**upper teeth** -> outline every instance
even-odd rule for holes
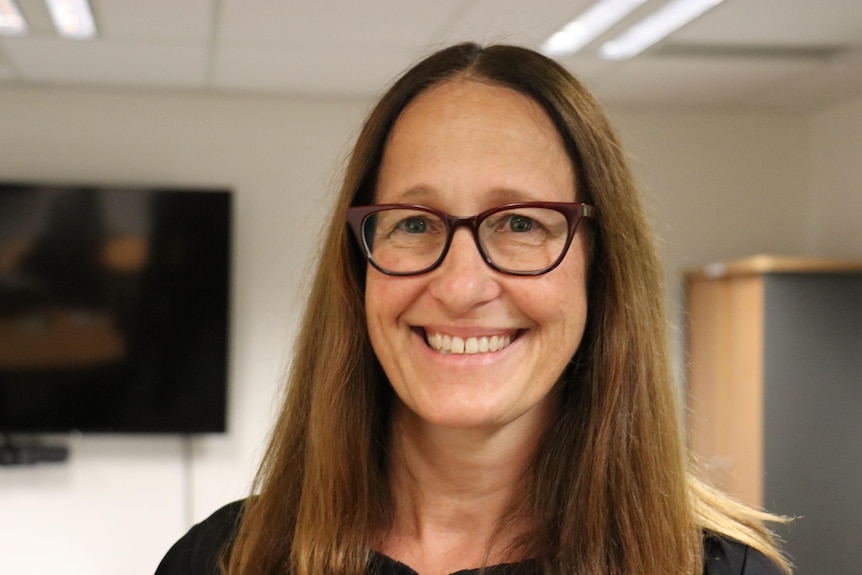
[[[512,339],[510,335],[500,335],[462,338],[457,336],[452,336],[444,334],[435,334],[427,333],[426,338],[429,346],[438,351],[455,354],[471,354],[491,352],[495,352],[501,350],[509,345]]]

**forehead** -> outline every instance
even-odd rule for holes
[[[474,191],[487,186],[518,189],[535,197],[513,198],[512,201],[523,200],[574,201],[574,171],[561,137],[547,113],[535,100],[513,89],[474,80],[458,79],[431,88],[416,97],[398,117],[387,140],[380,169],[376,201],[381,202],[387,196],[416,187],[428,187],[451,191]],[[548,189],[555,189],[566,197],[547,197]],[[387,200],[404,201],[399,197]]]
[[[518,130],[524,133],[541,134],[546,138],[562,145],[562,140],[555,126],[542,106],[532,98],[514,89],[488,82],[463,78],[457,78],[434,86],[417,95],[398,116],[389,137],[389,142],[406,132],[419,129],[427,131],[434,126],[446,131],[454,124],[465,124],[488,122],[500,128],[507,128],[513,131]]]

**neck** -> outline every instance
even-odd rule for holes
[[[536,421],[553,421],[549,414],[523,421],[516,421],[499,428],[464,430],[432,426],[420,419],[402,404],[396,402],[392,424],[389,477],[395,504],[395,514],[391,530],[380,550],[424,573],[441,568],[441,557],[450,557],[453,570],[524,559],[507,555],[505,551],[513,541],[532,527],[530,519],[520,518],[505,527],[502,521],[522,499],[528,465],[545,429],[536,425]],[[433,566],[423,570],[429,557]]]

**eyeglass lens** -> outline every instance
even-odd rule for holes
[[[481,251],[498,268],[515,272],[535,272],[553,265],[562,255],[568,241],[569,225],[565,214],[555,210],[541,207],[519,207],[494,212],[485,216],[478,224],[478,238]],[[446,249],[449,233],[446,222],[436,214],[413,208],[394,208],[380,211],[366,218],[363,225],[363,236],[374,263],[385,271],[400,274],[418,272],[434,265]]]

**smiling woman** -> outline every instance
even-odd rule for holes
[[[505,212],[495,212],[502,196],[511,201],[575,202],[578,196],[572,163],[552,122],[535,101],[515,90],[459,77],[429,89],[417,96],[397,118],[385,147],[374,193],[374,203],[397,205],[408,200],[466,215],[483,212],[474,237],[465,229],[453,230],[448,252],[437,258],[437,267],[411,277],[395,277],[370,269],[365,281],[365,301],[368,330],[374,352],[395,391],[392,423],[397,429],[404,418],[414,419],[415,432],[430,437],[436,432],[435,425],[482,430],[495,437],[495,449],[512,449],[512,455],[533,453],[535,445],[501,445],[511,423],[520,430],[512,435],[510,441],[534,443],[544,431],[557,398],[550,392],[579,346],[586,319],[587,234],[580,232],[554,272],[530,277],[501,273],[500,267],[545,271],[563,255],[570,227],[563,213],[530,204],[504,204]],[[467,343],[495,337],[511,344],[480,354],[447,354],[427,345],[428,337],[450,339],[455,351],[465,351]],[[391,236],[377,240],[372,254],[393,251]],[[495,254],[496,269],[484,264],[481,252]],[[493,231],[485,232],[487,222],[491,222]],[[527,251],[532,258],[514,254]],[[536,431],[524,436],[521,429]]]
[[[522,573],[617,575],[775,574],[789,571],[762,522],[772,517],[733,502],[694,478],[681,439],[675,395],[668,368],[661,273],[642,206],[617,140],[602,111],[577,80],[552,61],[523,47],[461,44],[431,55],[400,78],[373,109],[355,145],[328,233],[294,357],[286,398],[252,496],[222,509],[189,532],[166,556],[157,574],[246,575]]]

